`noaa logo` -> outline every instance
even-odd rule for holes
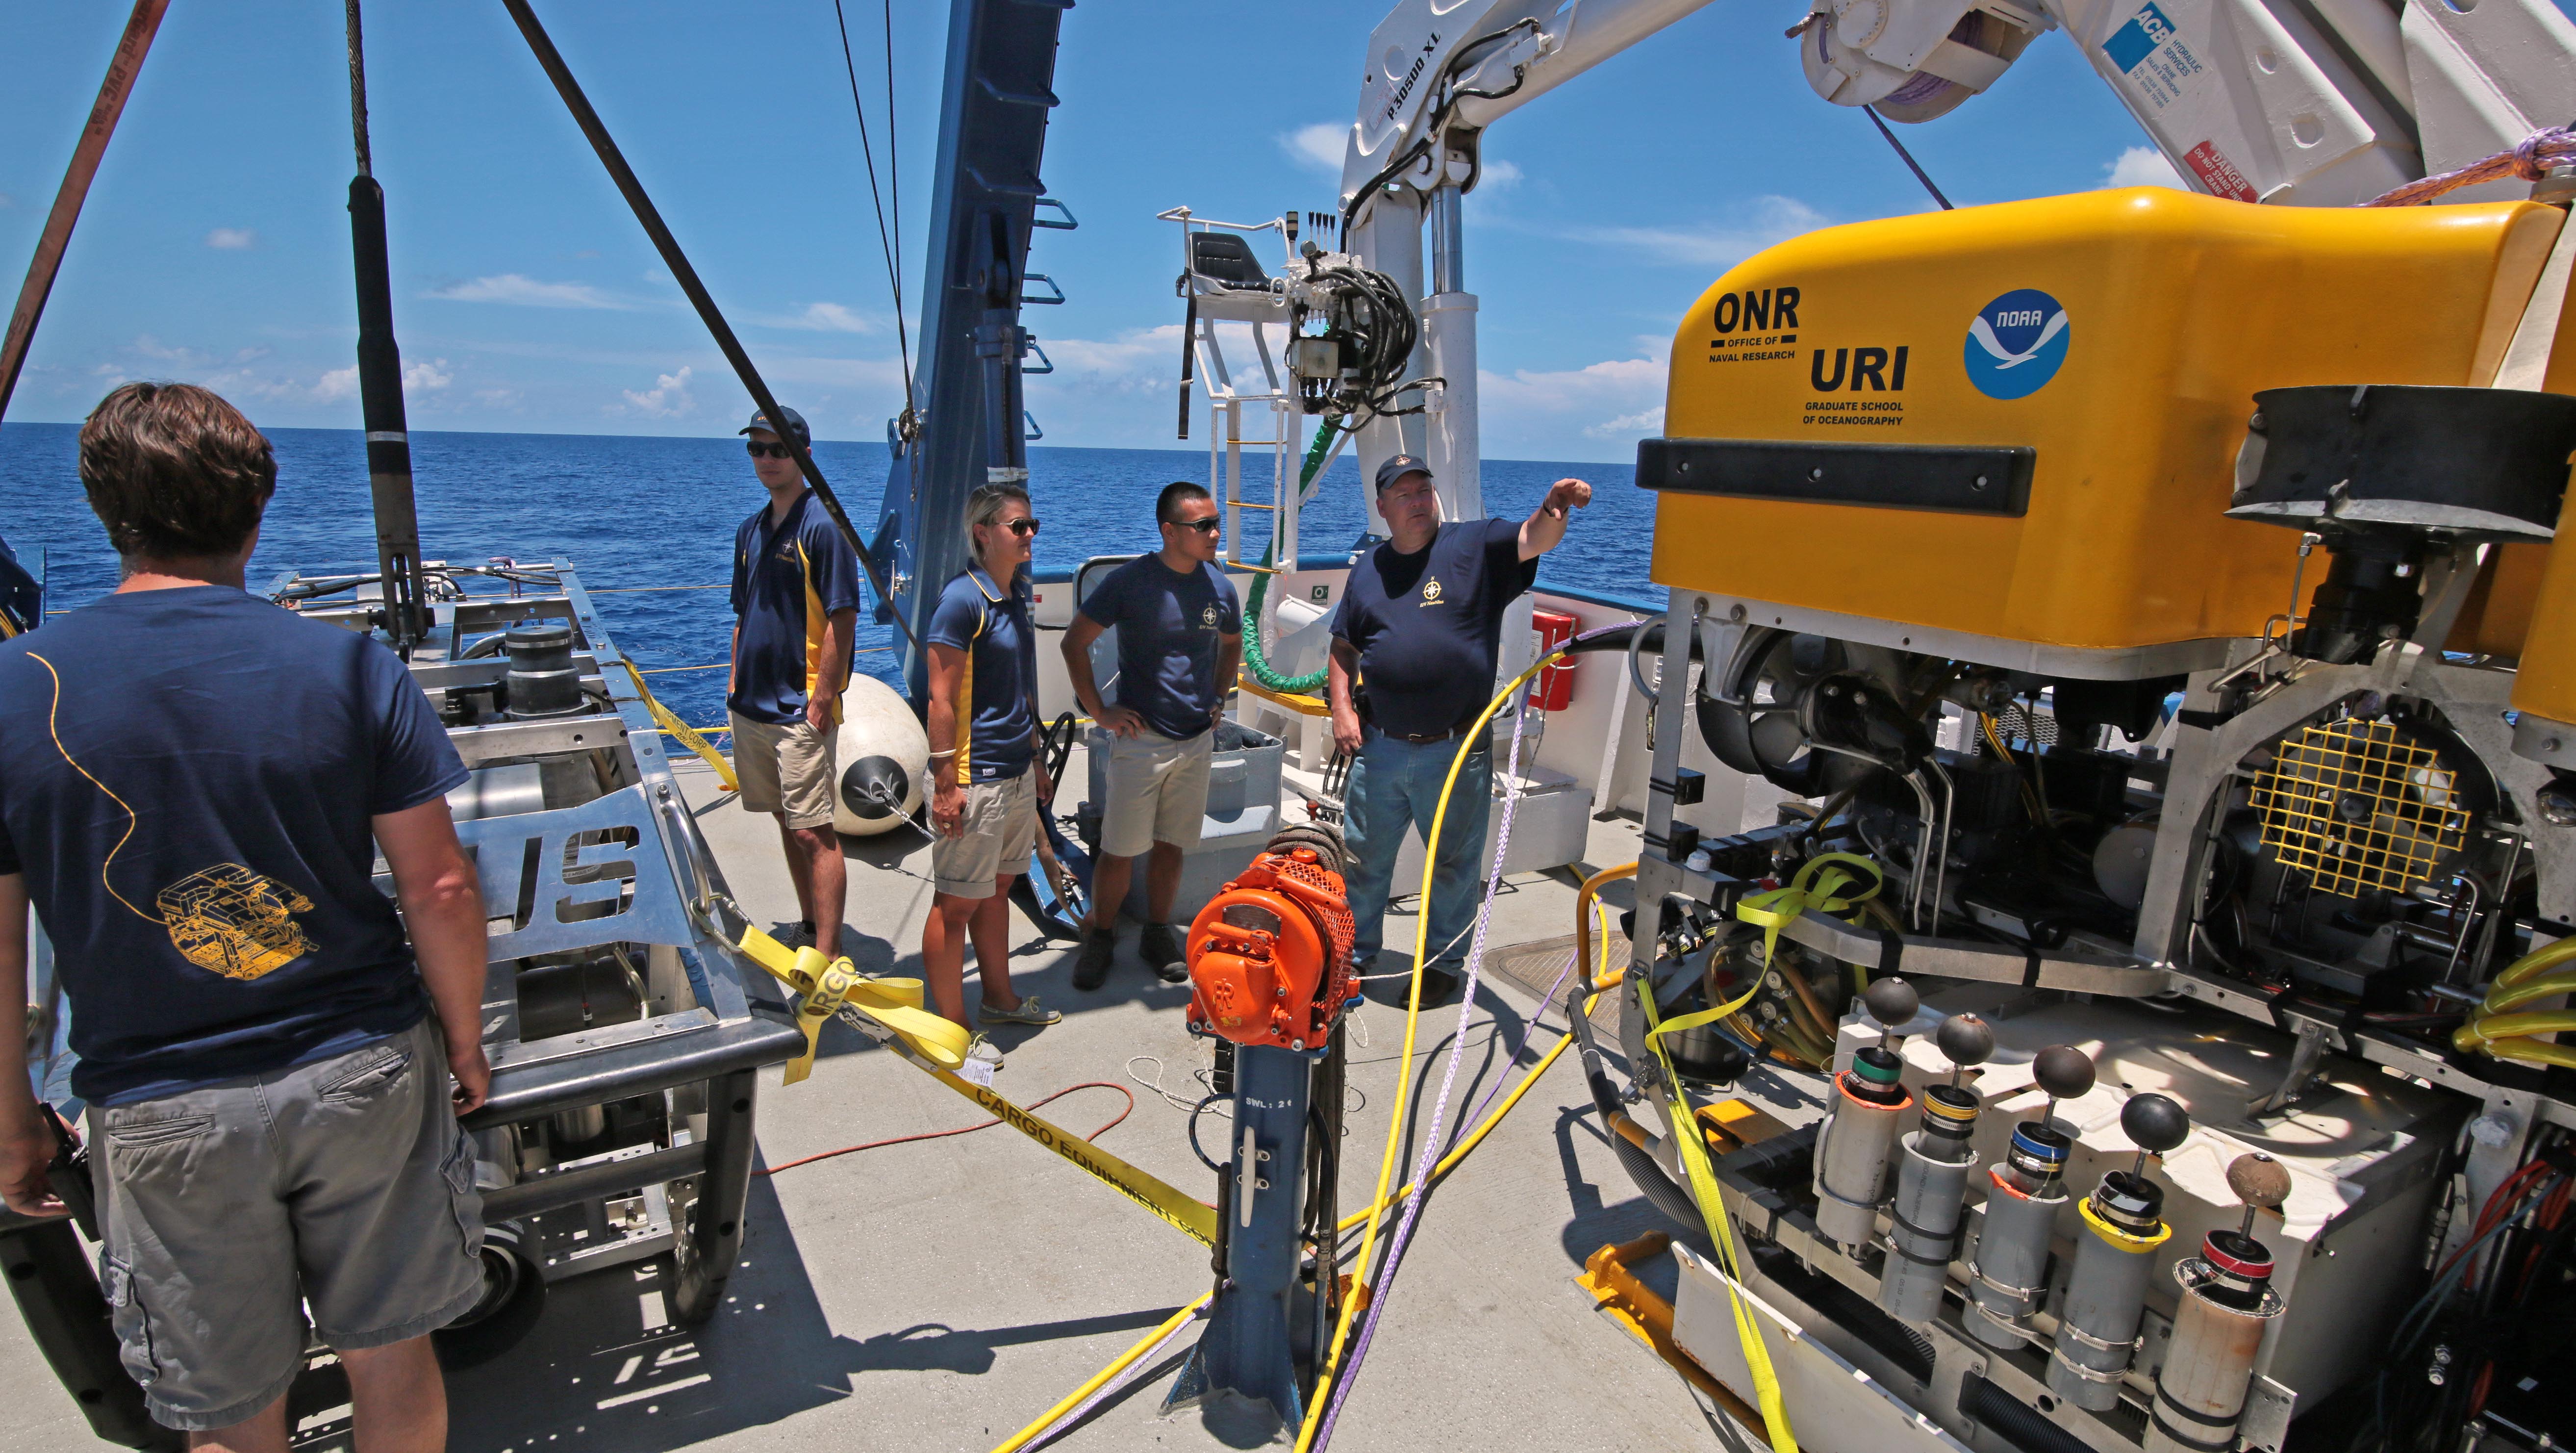
[[[1201,618],[1203,628],[1212,630],[1218,628],[1220,617],[1219,608],[1213,604],[1209,604],[1203,607]]]
[[[1435,577],[1426,581],[1421,592],[1421,598],[1426,604],[1439,602],[1442,596],[1442,585]]]
[[[2068,352],[2070,333],[2067,311],[2051,296],[2035,289],[2019,289],[2003,294],[1985,306],[1971,322],[1964,346],[1965,371],[1979,392],[2001,401],[2025,398],[2046,385],[2060,369]]]

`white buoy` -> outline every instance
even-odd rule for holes
[[[842,722],[837,740],[834,826],[845,836],[873,835],[889,830],[921,809],[927,784],[928,750],[924,729],[903,697],[886,683],[865,675],[855,675],[841,698]],[[885,796],[900,800],[900,811],[883,806]]]

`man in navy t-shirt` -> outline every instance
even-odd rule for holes
[[[471,1176],[472,1143],[455,1121],[489,1092],[480,1018],[487,936],[477,876],[458,844],[444,795],[468,776],[423,692],[393,653],[364,634],[298,616],[244,593],[245,570],[276,475],[269,443],[221,398],[189,385],[127,384],[108,395],[81,430],[80,477],[124,567],[118,591],[0,646],[0,1200],[23,1214],[60,1214],[46,1170],[55,1145],[29,1092],[23,1048],[29,906],[51,937],[66,998],[104,1242],[100,1268],[123,1358],[156,1420],[175,1429],[227,1430],[222,1446],[285,1447],[284,1393],[304,1364],[306,1318],[346,1365],[370,1447],[443,1446],[444,1389],[426,1337],[479,1300],[480,1207]],[[390,867],[400,908],[373,884],[378,848]]]
[[[1392,537],[1355,560],[1333,625],[1328,687],[1336,748],[1353,758],[1345,793],[1348,899],[1355,918],[1354,963],[1364,963],[1380,949],[1395,860],[1409,825],[1427,835],[1460,740],[1493,695],[1504,610],[1535,581],[1537,558],[1563,540],[1570,510],[1588,505],[1592,488],[1580,479],[1559,479],[1528,519],[1442,523],[1439,499],[1427,466],[1414,456],[1396,455],[1380,466],[1376,476],[1377,503]],[[1462,964],[1477,904],[1491,794],[1491,755],[1482,741],[1473,744],[1453,788],[1433,873],[1425,969],[1428,989]]]
[[[1088,932],[1071,981],[1077,990],[1097,989],[1114,957],[1116,919],[1128,894],[1133,859],[1150,848],[1146,890],[1148,918],[1139,940],[1139,953],[1166,983],[1187,980],[1184,947],[1171,921],[1185,851],[1199,842],[1215,734],[1240,661],[1241,610],[1233,585],[1214,563],[1219,547],[1219,511],[1208,491],[1195,483],[1174,482],[1156,500],[1162,548],[1116,568],[1083,600],[1062,646],[1077,700],[1101,729],[1091,749],[1108,753],[1099,857],[1094,867]],[[1089,657],[1093,641],[1110,628],[1117,629],[1117,705],[1103,703]]]
[[[859,571],[853,548],[807,485],[793,450],[769,420],[756,413],[743,429],[756,478],[768,491],[769,501],[738,526],[730,600],[737,618],[727,701],[741,804],[749,811],[770,813],[777,821],[803,920],[781,940],[838,958],[846,895],[846,868],[833,820],[840,696],[847,683],[853,654]],[[780,408],[781,423],[798,445],[810,448],[808,425],[795,410]]]

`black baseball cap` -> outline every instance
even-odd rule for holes
[[[1427,478],[1432,474],[1426,462],[1418,457],[1406,454],[1397,454],[1389,458],[1380,465],[1375,475],[1375,490],[1380,493],[1406,474],[1421,473]]]
[[[810,448],[811,444],[810,430],[802,415],[793,409],[781,406],[778,412],[788,427],[785,431],[778,430],[763,413],[755,412],[750,421],[738,434],[748,434],[757,430],[792,436],[795,443]]]

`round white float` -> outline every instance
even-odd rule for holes
[[[921,808],[927,783],[928,749],[923,727],[899,692],[871,676],[855,675],[841,698],[842,721],[837,740],[834,820],[838,832],[856,837],[886,832]],[[900,812],[890,810],[870,795],[871,786],[879,784],[903,803]]]

